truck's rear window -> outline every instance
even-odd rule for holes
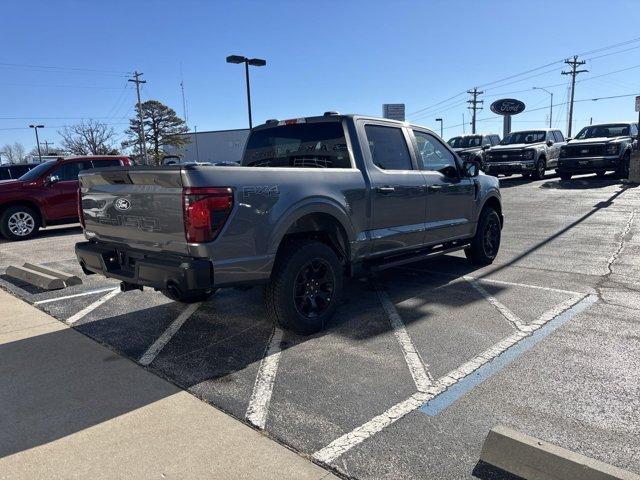
[[[342,122],[323,122],[321,123],[305,123],[285,125],[253,131],[249,137],[242,164],[246,166],[267,167],[298,167],[321,168],[351,168],[351,162],[344,133]]]

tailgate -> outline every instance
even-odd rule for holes
[[[170,167],[119,167],[88,171],[80,175],[80,189],[85,225],[85,233],[89,239],[126,244],[133,248],[155,251],[166,251],[187,254],[188,248],[185,238],[182,199],[182,170],[180,166]]]

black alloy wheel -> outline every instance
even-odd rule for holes
[[[303,264],[299,271],[294,284],[294,290],[295,306],[298,313],[307,318],[313,318],[321,316],[328,310],[332,302],[335,285],[335,279],[332,268],[326,260],[322,258],[314,258]]]

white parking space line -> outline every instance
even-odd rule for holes
[[[383,413],[379,415],[357,428],[335,440],[314,454],[313,458],[326,464],[330,463],[351,449],[397,421],[418,408],[432,397],[433,395],[421,392],[417,392],[405,400],[395,405]]]
[[[526,329],[526,325],[520,318],[488,292],[478,283],[478,281],[468,276],[462,277],[483,297],[500,312],[503,317],[516,329],[522,331]]]
[[[71,295],[53,298],[38,301],[34,302],[34,305],[40,305],[60,301],[89,295],[117,290],[120,287],[110,287],[106,288],[103,288]]]
[[[386,292],[376,286],[376,290],[380,301],[392,327],[394,335],[400,345],[404,357],[418,391],[423,392],[427,390],[433,383],[433,379],[428,369],[428,367],[422,359],[407,331],[405,326],[393,303],[389,298]]]
[[[527,284],[487,278],[479,278],[467,275],[467,278],[480,282],[492,283],[496,284],[514,286],[523,287],[571,295],[582,295],[583,293],[570,290]],[[413,267],[408,267],[397,267],[398,269],[420,273],[425,273],[434,274],[454,278],[459,278],[461,275],[447,272],[424,269],[420,269]]]
[[[145,366],[149,366],[157,356],[187,320],[189,319],[202,303],[201,301],[187,306],[162,334],[139,359],[139,363]]]
[[[576,308],[569,318],[591,305],[597,301],[596,295],[578,294],[556,306],[542,315],[524,331],[518,330],[462,365],[440,378],[423,392],[417,392],[406,399],[396,404],[381,414],[335,440],[315,453],[313,457],[318,461],[329,464],[348,451],[420,407],[497,357],[551,321],[566,313],[572,308]]]
[[[245,417],[245,419],[261,430],[265,428],[269,405],[272,395],[281,354],[281,343],[283,339],[283,331],[276,325],[270,337],[263,357],[261,361],[256,379]]]
[[[89,305],[66,320],[67,325],[72,325],[112,298],[120,292],[119,288],[111,291],[107,294]]]

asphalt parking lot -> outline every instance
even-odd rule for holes
[[[327,331],[305,338],[275,328],[265,320],[259,287],[248,291],[223,289],[206,303],[189,306],[172,302],[154,291],[118,293],[117,282],[82,274],[73,254],[73,244],[83,238],[78,226],[53,229],[25,242],[0,244],[0,273],[9,265],[30,261],[82,275],[84,284],[49,293],[0,275],[0,286],[35,305],[120,354],[130,358],[214,406],[265,431],[267,435],[347,477],[367,479],[441,478],[496,478],[477,461],[487,430],[501,424],[636,473],[640,469],[640,191],[613,178],[579,177],[566,183],[552,177],[536,182],[514,177],[501,180],[505,218],[501,250],[495,264],[477,270],[458,254],[387,271],[369,280],[347,282],[344,300]]]

